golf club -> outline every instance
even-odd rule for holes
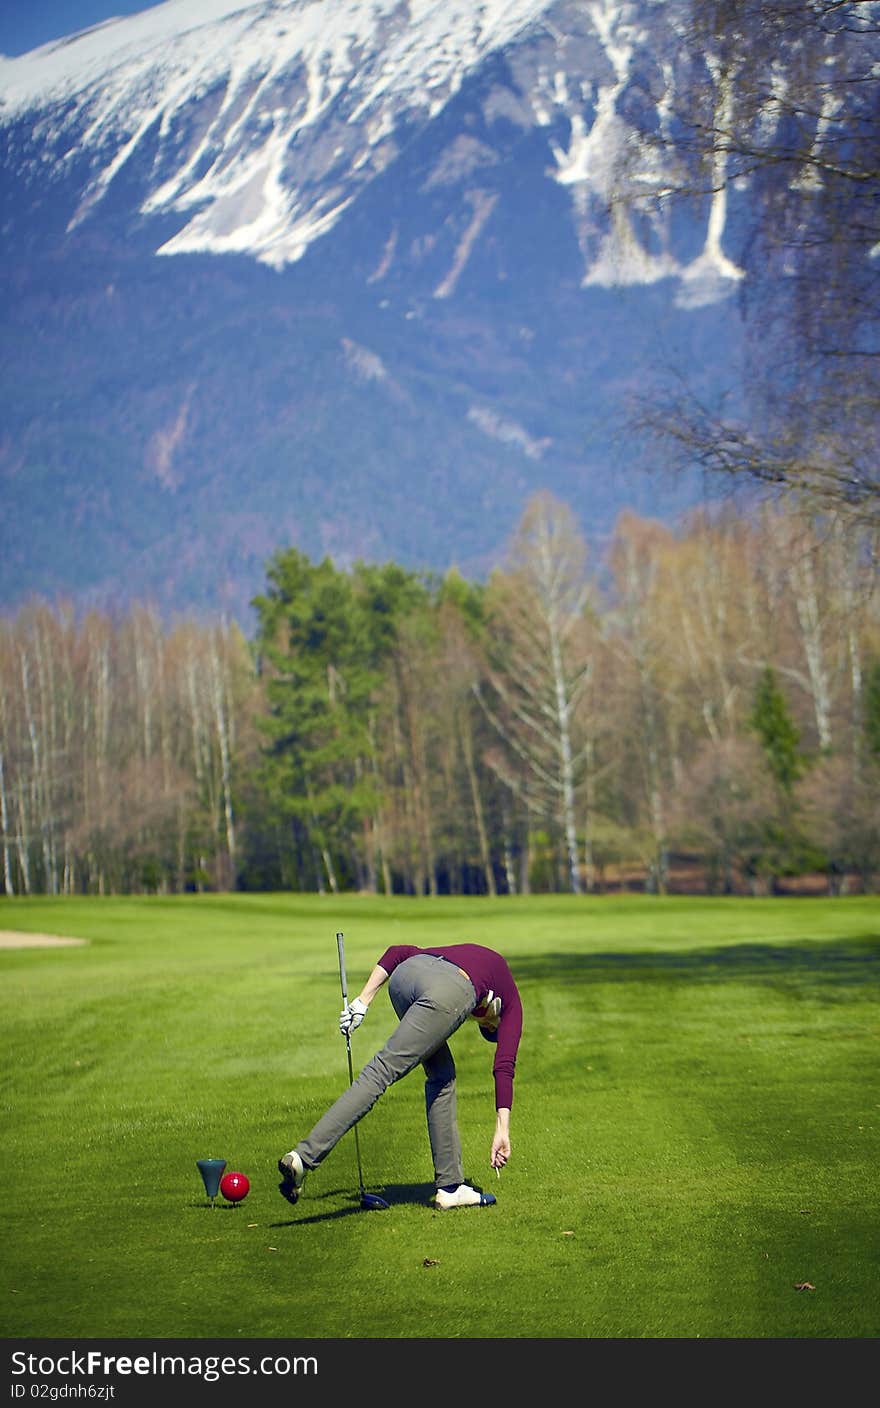
[[[389,1204],[379,1196],[365,1192],[361,1162],[357,1123],[354,1127],[355,1144],[359,1183],[361,1208],[368,1210],[380,1210],[389,1208]],[[347,982],[344,951],[344,937],[342,932],[336,933],[343,1004],[343,1008],[348,1006],[347,991]],[[350,1038],[350,1032],[345,1033],[350,1084],[354,1082]]]

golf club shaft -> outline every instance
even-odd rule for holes
[[[342,995],[344,1008],[348,1005],[347,992],[347,982],[344,951],[344,936],[341,931],[336,934]],[[354,1131],[357,1165],[361,1197],[364,1197],[364,1183],[361,1164],[357,1124],[354,1125]],[[353,1070],[350,1037],[350,1033],[346,1032],[345,1036],[350,1084],[353,1084]]]
[[[343,1001],[343,1005],[347,1006],[348,1002],[347,995],[347,982],[344,949],[344,936],[342,932],[337,932],[336,936],[337,944],[340,976]]]
[[[352,1130],[354,1134],[359,1183],[359,1190],[363,1198],[365,1192],[359,1145],[358,1128],[356,1123]],[[353,1075],[350,1039],[347,1033],[346,1038],[350,1084],[353,1084]]]

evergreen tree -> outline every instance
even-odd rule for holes
[[[268,714],[261,723],[268,740],[263,773],[267,796],[278,813],[289,820],[288,843],[298,885],[336,890],[352,884],[370,884],[371,860],[365,849],[365,834],[380,802],[379,775],[373,763],[373,713],[384,666],[395,643],[398,618],[424,590],[413,575],[396,566],[372,567],[358,564],[349,575],[336,569],[328,558],[314,565],[302,551],[290,549],[275,555],[268,570],[268,590],[253,603],[258,616],[258,651],[269,676],[266,687]]]
[[[880,660],[873,662],[868,672],[865,689],[864,714],[864,732],[869,756],[880,764]]]
[[[803,833],[799,819],[794,785],[805,773],[806,760],[800,749],[800,732],[791,714],[773,668],[768,665],[762,672],[755,694],[749,725],[758,738],[776,787],[776,814],[766,813],[756,832],[757,849],[747,869],[752,876],[768,879],[775,888],[777,877],[802,873],[822,866],[822,858]]]
[[[804,759],[799,750],[800,733],[789,711],[785,696],[778,684],[776,674],[772,667],[766,666],[762,673],[756,690],[749,724],[757,735],[765,752],[772,774],[782,794],[787,798],[791,797],[795,783],[804,772]]]

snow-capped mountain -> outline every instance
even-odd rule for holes
[[[658,142],[677,85],[694,79],[676,68],[677,0],[368,0],[172,0],[0,63],[0,177],[7,341],[0,470],[18,510],[0,573],[0,595],[7,603],[30,591],[140,591],[179,604],[227,599],[238,610],[260,586],[267,554],[291,541],[309,551],[483,570],[499,551],[533,488],[549,487],[570,501],[599,539],[622,504],[648,509],[651,495],[624,472],[635,451],[623,432],[623,395],[660,360],[724,379],[736,341],[732,297],[741,281],[723,188],[684,223],[663,199],[669,159]]]

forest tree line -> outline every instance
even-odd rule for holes
[[[772,893],[794,876],[821,875],[827,891],[874,891],[880,871],[880,620],[870,547],[851,533],[765,505],[746,518],[728,507],[694,514],[674,528],[627,512],[601,561],[593,562],[569,506],[541,492],[526,507],[503,562],[484,583],[359,562],[346,571],[288,547],[270,561],[250,640],[234,622],[166,624],[145,604],[115,616],[36,601],[0,622],[0,871],[5,895],[248,889],[415,894],[597,893],[622,883],[661,894],[677,888],[684,867],[708,893]]]

